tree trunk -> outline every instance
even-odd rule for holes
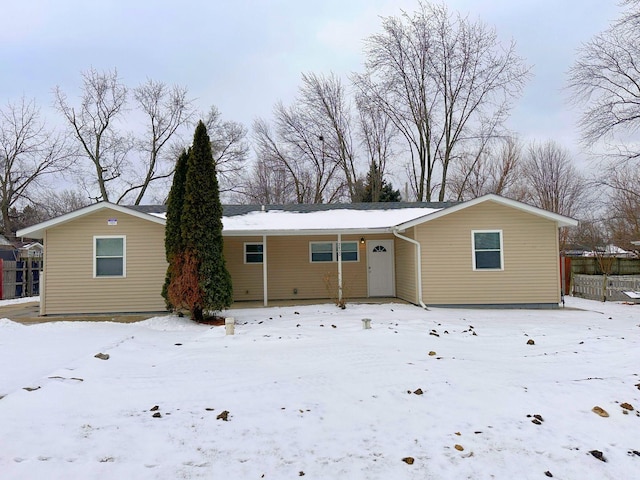
[[[202,322],[204,319],[203,313],[203,309],[199,306],[194,306],[192,312],[191,311],[192,316],[192,320],[198,322]]]

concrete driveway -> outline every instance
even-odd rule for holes
[[[39,302],[29,302],[3,306],[0,306],[0,318],[7,318],[13,321],[27,325],[31,324],[60,321],[72,321],[76,320],[87,321],[109,321],[125,323],[138,322],[155,316],[164,315],[161,312],[141,314],[95,314],[39,316]]]

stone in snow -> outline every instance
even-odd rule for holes
[[[592,411],[602,417],[609,417],[609,414],[602,408],[598,406],[594,406],[592,409]]]

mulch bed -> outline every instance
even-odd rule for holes
[[[201,321],[196,321],[196,323],[204,324],[208,325],[217,326],[221,326],[225,325],[225,317],[214,316],[212,317],[208,317],[206,318]]]

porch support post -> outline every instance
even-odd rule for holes
[[[341,234],[338,234],[338,240],[336,248],[337,253],[338,273],[338,301],[342,301],[343,295],[343,290],[342,267],[342,258],[341,251],[342,253],[341,240]]]
[[[267,236],[263,235],[263,277],[263,303],[265,307],[268,305],[268,277],[267,272],[268,274],[267,261]]]

